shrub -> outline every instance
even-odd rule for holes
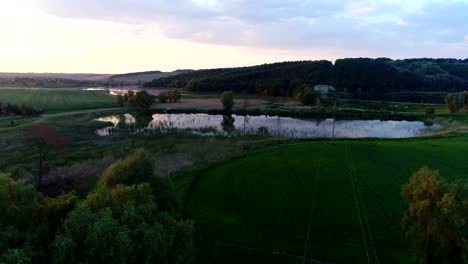
[[[435,108],[430,106],[428,107],[426,107],[425,112],[427,115],[431,115],[435,114]]]
[[[124,184],[129,185],[136,184],[144,182],[151,182],[155,175],[154,170],[155,172],[154,162],[151,156],[148,152],[143,149],[138,149],[125,159],[119,161],[115,163],[105,170],[101,178],[106,184],[110,186],[114,186],[118,184]]]
[[[159,92],[158,99],[160,103],[166,103],[168,100],[168,96],[167,92],[161,92],[160,94]]]

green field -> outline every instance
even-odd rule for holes
[[[61,89],[27,89],[19,88],[21,89],[0,88],[0,102],[4,105],[8,103],[21,105],[26,104],[30,105],[38,109],[51,110],[69,110],[84,109],[101,108],[114,107],[112,96],[100,91],[86,91],[71,89],[67,90]]]
[[[468,166],[466,155],[468,136],[447,136],[438,138],[397,140],[319,141],[284,146],[271,151],[228,162],[214,167],[201,174],[187,197],[187,212],[205,234],[216,237],[226,243],[259,249],[267,253],[282,252],[299,257],[344,263],[417,263],[410,245],[401,230],[401,220],[406,206],[399,192],[413,172],[425,165],[438,170],[448,180],[465,177]]]

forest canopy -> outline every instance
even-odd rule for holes
[[[329,61],[303,61],[268,64],[249,67],[202,70],[185,73],[178,75],[154,80],[143,85],[148,88],[153,87],[183,88],[195,92],[214,92],[227,91],[256,93],[274,96],[291,96],[295,89],[322,84],[332,85],[337,88],[339,92],[344,92],[350,95],[364,99],[386,99],[391,95],[397,99],[409,101],[420,101],[418,94],[424,92],[426,97],[443,102],[443,96],[433,93],[444,93],[465,90],[468,86],[468,59],[463,60],[453,59],[416,59],[394,60],[383,58],[374,59],[366,58],[348,58],[336,60],[334,64]]]

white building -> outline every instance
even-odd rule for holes
[[[321,84],[314,86],[314,90],[321,93],[322,94],[327,94],[331,93],[336,92],[336,89],[332,86],[328,85],[324,85]]]

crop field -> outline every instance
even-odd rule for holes
[[[317,141],[289,145],[225,163],[211,168],[202,173],[187,196],[187,213],[197,224],[202,232],[215,236],[228,243],[259,249],[265,252],[285,252],[301,263],[300,258],[342,263],[418,263],[401,229],[401,221],[406,205],[400,194],[402,187],[416,170],[425,165],[440,172],[445,179],[450,180],[465,177],[468,167],[466,160],[468,136],[445,136],[441,137],[400,140]]]
[[[39,109],[52,110],[70,110],[81,109],[104,108],[113,106],[113,99],[111,95],[98,91],[92,91],[53,89],[20,89],[0,88],[0,102],[4,105],[8,103],[13,104],[27,104]]]

